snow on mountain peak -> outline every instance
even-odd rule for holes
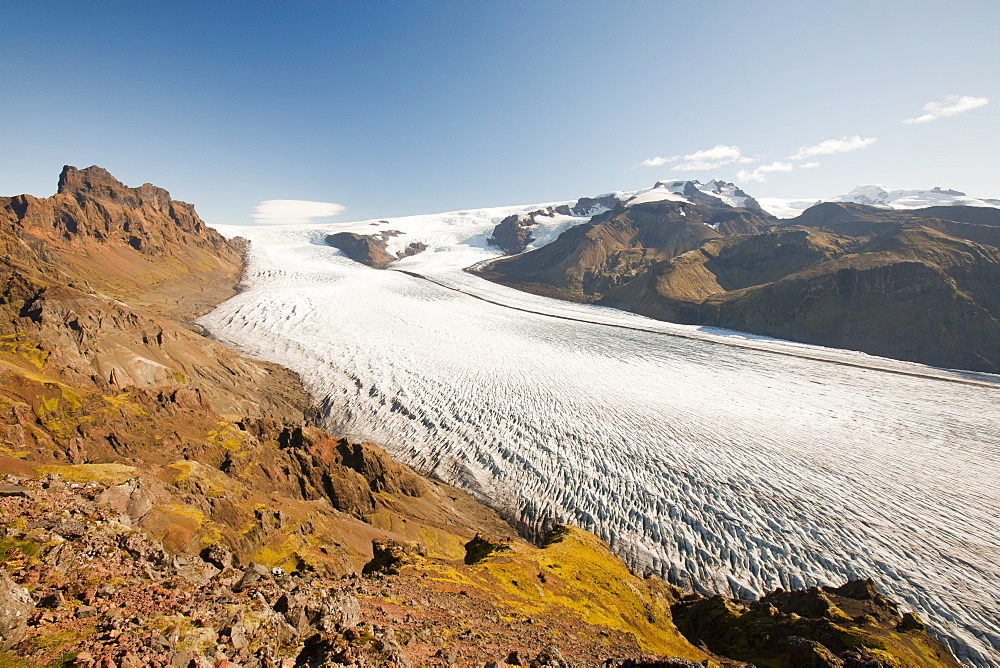
[[[622,193],[626,206],[631,206],[636,204],[667,200],[672,201],[685,201],[690,202],[699,195],[715,198],[730,206],[737,207],[752,207],[756,204],[755,200],[742,190],[733,184],[717,179],[704,184],[696,180],[679,180],[657,181],[652,188],[639,190],[632,193]]]
[[[794,218],[806,209],[823,201],[838,202],[850,202],[887,209],[914,209],[935,206],[953,206],[1000,207],[1000,200],[971,197],[960,191],[936,186],[928,190],[911,190],[893,189],[881,184],[858,185],[848,193],[826,199],[813,198],[795,199],[773,198],[759,198],[760,205],[768,212],[780,218]]]
[[[851,202],[892,209],[912,209],[933,206],[943,206],[952,205],[985,207],[998,205],[991,201],[967,196],[965,192],[937,187],[926,190],[894,190],[882,185],[871,184],[858,186],[848,193],[831,199],[830,201]]]

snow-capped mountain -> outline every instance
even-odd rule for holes
[[[825,199],[813,198],[792,199],[778,198],[760,198],[759,203],[764,210],[780,218],[793,218],[806,209],[822,201],[849,202],[890,209],[912,209],[936,206],[955,206],[1000,207],[1000,199],[989,199],[970,197],[965,193],[957,190],[934,187],[928,190],[914,190],[892,189],[884,185],[870,184],[857,186],[848,193]]]
[[[707,201],[716,200],[733,207],[760,209],[757,201],[735,185],[716,179],[704,184],[696,180],[659,181],[650,188],[618,193],[619,198],[629,206],[637,204],[668,200],[673,201]]]
[[[957,190],[934,187],[929,190],[905,190],[891,189],[882,185],[861,185],[846,194],[830,199],[830,201],[853,202],[872,206],[896,209],[910,209],[934,206],[986,206],[995,207],[1000,206],[1000,200],[987,200],[968,196],[963,192]]]

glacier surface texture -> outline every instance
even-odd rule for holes
[[[219,228],[252,240],[245,290],[199,321],[217,338],[252,356],[274,360],[300,373],[333,432],[378,442],[403,462],[470,491],[522,526],[540,533],[554,521],[575,523],[603,537],[636,571],[658,573],[681,585],[749,597],[774,589],[841,583],[848,578],[873,577],[883,590],[928,620],[967,664],[1000,667],[1000,420],[1000,379],[730,332],[663,323],[610,309],[550,300],[487,282],[461,269],[498,254],[485,241],[500,218],[538,206],[492,209],[344,224]],[[380,271],[357,264],[323,243],[324,235],[342,230],[368,234],[395,229],[390,251],[421,240],[429,249]],[[534,231],[538,246],[581,219],[558,216]]]

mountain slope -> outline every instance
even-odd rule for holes
[[[770,223],[769,217],[729,206],[718,200],[710,204],[693,204],[681,198],[619,204],[615,209],[593,217],[589,223],[570,228],[555,241],[534,251],[488,264],[477,270],[484,277],[531,292],[579,301],[595,301],[608,291],[639,276],[656,263],[696,248],[704,241],[722,236],[727,229],[756,229]]]
[[[803,227],[749,237],[730,237],[664,263],[633,283],[607,296],[602,302],[654,317],[689,324],[710,325],[947,367],[1000,372],[1000,249],[952,237],[927,227],[884,220],[862,221],[854,219],[822,226],[826,229],[851,230],[859,236],[838,236]],[[888,229],[869,237],[870,232],[884,227]]]

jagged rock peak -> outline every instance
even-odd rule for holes
[[[733,183],[724,181],[720,179],[714,179],[704,184],[697,180],[687,180],[657,181],[652,190],[661,188],[687,198],[692,201],[706,202],[705,197],[711,197],[733,207],[761,210],[758,202],[751,196]]]
[[[136,206],[146,204],[161,208],[168,207],[171,200],[169,192],[148,182],[137,188],[131,188],[126,186],[105,169],[95,165],[81,170],[66,164],[60,174],[57,193],[62,194],[85,195],[92,198],[114,201]]]

